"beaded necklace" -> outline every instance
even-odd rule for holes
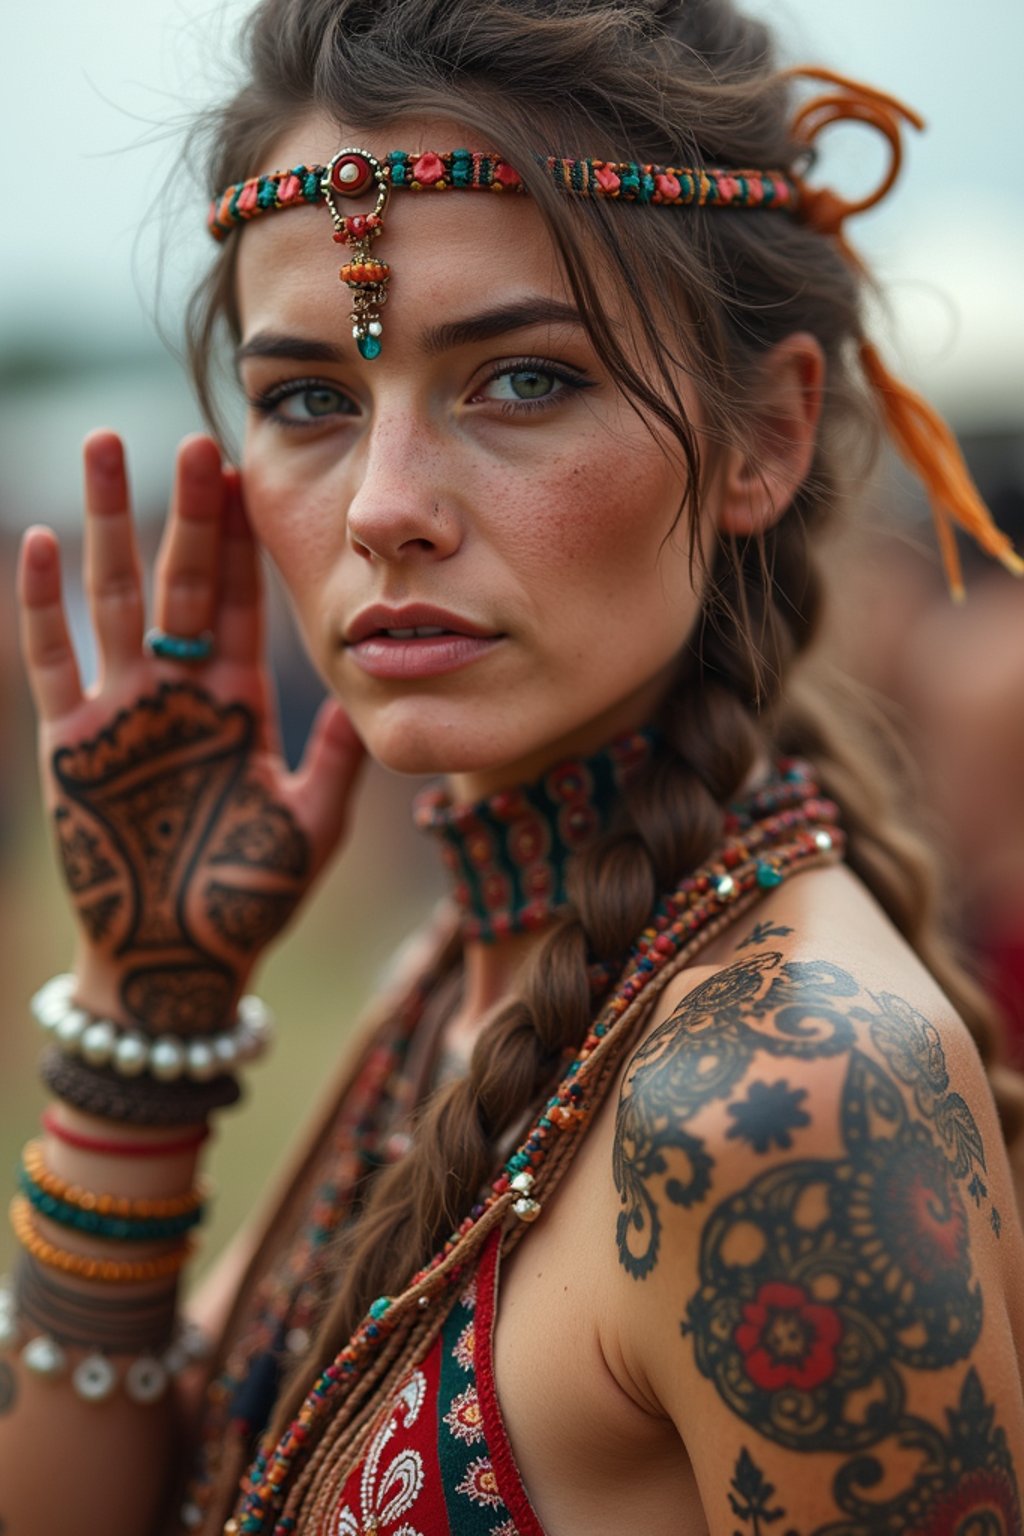
[[[645,1013],[649,997],[740,913],[799,869],[837,861],[845,845],[834,803],[822,797],[806,763],[784,759],[768,785],[728,810],[723,823],[724,840],[714,856],[659,902],[649,926],[638,937],[622,974],[558,1086],[492,1184],[441,1249],[397,1297],[378,1297],[345,1347],[316,1379],[298,1414],[275,1446],[266,1436],[245,1480],[235,1516],[224,1526],[225,1536],[295,1536],[300,1511],[323,1511],[331,1491],[351,1469],[386,1388],[428,1347],[489,1232],[512,1219],[506,1241],[513,1244],[535,1219],[574,1152],[574,1143],[593,1117]],[[317,1478],[326,1471],[330,1486],[317,1489]]]

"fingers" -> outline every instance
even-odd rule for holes
[[[306,825],[325,846],[332,847],[343,830],[349,800],[366,758],[366,750],[342,706],[330,696],[321,706],[315,719],[302,761],[295,775],[296,787],[304,812]]]
[[[213,627],[220,576],[220,557],[225,489],[219,448],[209,437],[196,436],[186,439],[178,453],[170,517],[157,561],[154,611],[157,626],[172,635],[194,639]]]
[[[144,621],[144,604],[140,563],[136,547],[122,443],[113,432],[98,431],[87,436],[83,451],[85,507],[84,580],[103,671],[116,670],[137,660],[141,650]]]
[[[246,666],[257,664],[262,659],[263,639],[262,578],[258,550],[245,514],[239,472],[232,467],[224,471],[225,497],[223,519],[223,538],[219,602],[214,623],[215,653],[218,659]]]
[[[72,712],[82,701],[81,679],[66,620],[62,599],[59,547],[55,536],[47,527],[35,526],[28,529],[22,541],[18,575],[21,639],[30,688],[41,720],[49,724]]]

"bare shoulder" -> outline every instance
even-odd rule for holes
[[[983,1065],[954,1007],[869,897],[844,871],[824,871],[795,880],[719,941],[699,970],[674,978],[623,1073],[616,1111],[611,1166],[619,1202],[615,1234],[620,1314],[629,1319],[625,1351],[640,1392],[674,1418],[704,1486],[732,1489],[708,1515],[711,1532],[733,1532],[743,1507],[756,1530],[756,1501],[781,1479],[794,1490],[784,1512],[800,1528],[856,1533],[930,1529],[942,1503],[978,1492],[1002,1499],[1000,1531],[1017,1529],[1021,1510],[1012,1446],[1024,1443],[1020,1356],[1024,1339],[1014,1281],[1023,1253],[1007,1162]]]

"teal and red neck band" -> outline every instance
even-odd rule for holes
[[[590,757],[563,761],[532,784],[501,792],[473,804],[453,804],[444,789],[429,787],[418,794],[413,813],[417,827],[437,838],[462,916],[462,933],[467,940],[491,943],[511,934],[536,931],[565,909],[568,902],[566,879],[570,858],[609,830],[626,786],[652,757],[658,737],[653,728],[619,737]]]

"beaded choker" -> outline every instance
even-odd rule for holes
[[[563,761],[532,784],[503,792],[471,805],[454,805],[443,790],[431,787],[418,794],[414,808],[415,825],[439,838],[443,859],[453,878],[455,899],[463,914],[462,923],[464,938],[491,943],[510,934],[535,931],[567,905],[565,878],[569,859],[608,829],[625,785],[650,759],[657,736],[650,730],[621,736],[590,757]]]

